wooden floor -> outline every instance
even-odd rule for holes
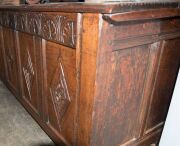
[[[16,99],[3,84],[0,80],[0,146],[54,146],[54,145],[50,138],[44,132],[34,120],[26,111],[20,104]]]

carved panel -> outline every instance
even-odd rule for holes
[[[53,102],[54,107],[56,114],[58,122],[59,127],[60,125],[61,121],[67,109],[70,102],[70,98],[69,93],[67,86],[66,79],[65,79],[63,67],[61,62],[60,60],[58,66],[54,75],[54,77],[50,86],[50,91]],[[60,126],[59,128],[61,129]]]
[[[31,57],[28,49],[26,49],[27,51],[25,59],[26,57],[26,59],[25,63],[22,69],[23,69],[23,74],[25,79],[27,90],[28,88],[28,93],[31,100],[31,94],[32,86],[34,78],[34,70]]]
[[[19,32],[19,41],[22,43],[19,43],[19,55],[21,65],[20,68],[21,81],[22,93],[22,100],[23,100],[32,108],[35,113],[39,115],[40,113],[42,104],[41,103],[41,93],[40,95],[41,89],[41,74],[40,59],[39,61],[40,54],[39,54],[41,47],[41,39],[38,37],[33,36],[25,33]]]
[[[45,52],[43,55],[44,60],[45,60],[43,68],[43,79],[44,84],[43,91],[43,97],[45,105],[44,110],[45,116],[45,120],[48,125],[51,129],[51,130],[64,136],[68,141],[72,141],[74,136],[75,121],[76,109],[76,50],[71,48],[56,44],[56,43],[49,41],[43,41],[44,45]]]

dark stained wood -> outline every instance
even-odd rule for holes
[[[50,42],[45,42],[44,41],[45,45],[43,49],[44,67],[43,66],[45,73],[44,78],[44,88],[45,112],[46,117],[48,126],[54,131],[63,134],[64,137],[69,141],[73,142],[74,137],[75,121],[75,104],[76,98],[75,100],[76,86],[76,73],[75,66],[76,68],[75,55],[75,50]]]
[[[4,53],[3,36],[3,29],[4,28],[0,27],[0,77],[1,79],[5,79],[6,75],[5,68],[5,63],[4,60],[5,62]]]
[[[22,104],[58,146],[66,145],[81,146],[157,146],[160,138],[171,99],[180,63],[180,29],[179,2],[137,3],[122,3],[101,4],[73,3],[52,4],[42,5],[0,6],[0,77]]]
[[[110,33],[112,34],[112,39],[109,39],[108,42],[109,46],[110,45],[112,50],[114,51],[118,50],[132,47],[141,45],[153,43],[162,40],[170,38],[175,38],[180,36],[180,21],[179,17],[177,18],[172,18],[160,20],[152,20],[138,21],[134,22],[134,21],[127,22],[123,22],[120,24],[116,24],[111,26],[111,24],[109,24],[109,26],[107,29],[107,34]],[[134,31],[135,29],[140,31]]]
[[[4,57],[6,61],[4,62],[7,64],[5,64],[7,68],[6,77],[7,77],[6,79],[12,90],[14,94],[19,95],[19,85],[18,72],[17,55],[17,49],[15,43],[15,35],[14,31],[8,28],[3,28],[3,33],[4,45],[3,43],[4,47]]]
[[[21,67],[20,72],[22,83],[22,96],[23,100],[25,100],[34,111],[36,114],[40,114],[41,102],[40,90],[41,90],[39,85],[38,87],[38,82],[40,81],[38,78],[39,71],[40,67],[40,62],[38,62],[39,54],[39,53],[41,49],[41,42],[40,38],[33,36],[28,35],[23,33],[19,33],[19,41],[21,42],[19,45],[19,49],[20,61]]]
[[[147,69],[148,61],[147,63],[148,57],[148,46],[145,45],[140,47],[132,48],[113,53],[111,59],[112,57],[112,65],[110,66],[115,66],[115,68],[111,74],[112,78],[110,85],[109,93],[107,97],[107,102],[109,107],[104,110],[106,114],[104,118],[104,123],[105,127],[103,131],[104,136],[104,142],[100,145],[114,145],[126,143],[130,143],[136,139],[138,134],[135,127],[137,120],[138,113],[140,109],[140,105],[142,98],[143,87],[146,75],[145,73]],[[113,135],[119,133],[117,138]],[[109,140],[113,138],[113,141]],[[122,112],[115,112],[120,111]],[[124,84],[127,83],[127,85]]]
[[[53,3],[42,5],[43,4],[29,5],[22,5],[10,6],[2,5],[1,4],[0,9],[5,10],[22,11],[47,12],[58,12],[77,13],[100,13],[107,14],[120,13],[124,12],[135,11],[151,9],[170,8],[179,8],[179,2],[127,2],[107,3],[81,3],[77,2],[77,3],[64,2],[62,3]]]
[[[146,120],[145,133],[148,133],[154,130],[163,125],[165,120],[171,98],[173,91],[176,78],[180,63],[180,52],[179,47],[180,49],[180,45],[179,43],[180,39],[175,39],[173,40],[166,40],[162,42],[160,58],[157,70],[156,77],[154,82],[154,86],[152,90],[151,96],[151,100],[149,103],[150,105]],[[168,77],[172,76],[171,77],[171,78]]]
[[[98,43],[98,39],[99,29],[98,31],[99,25],[99,19],[98,21],[99,15],[97,14],[93,14],[95,15],[89,14],[85,14],[82,19],[83,19],[82,23],[83,29],[81,41],[80,40],[81,46],[81,56],[80,61],[81,59],[80,66],[80,88],[79,99],[78,106],[79,104],[78,111],[78,141],[77,145],[85,145],[83,146],[91,145],[90,142],[90,136],[92,125],[93,104],[94,100],[95,85],[96,69],[96,63]],[[93,36],[89,42],[88,40],[91,35]]]

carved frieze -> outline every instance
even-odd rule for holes
[[[51,82],[50,90],[51,96],[53,103],[57,118],[59,124],[57,125],[61,125],[61,122],[64,115],[67,110],[71,100],[70,97],[67,85],[66,79],[65,79],[63,67],[61,61],[59,61],[59,63],[55,73],[53,77],[52,84]],[[61,128],[60,126],[59,128]]]
[[[76,36],[76,14],[73,15],[73,17],[69,15],[64,14],[55,14],[31,12],[27,13],[23,12],[1,11],[0,14],[0,24],[6,27],[9,27],[16,30],[28,33],[35,35],[37,35],[45,39],[57,42],[58,43],[71,47],[75,48]]]

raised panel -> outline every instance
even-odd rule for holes
[[[135,141],[139,138],[139,132],[137,129],[139,123],[138,119],[139,115],[139,111],[141,110],[141,103],[143,99],[143,94],[144,84],[146,79],[146,75],[148,63],[149,52],[149,48],[149,45],[140,46],[119,51],[113,52],[110,57],[108,65],[106,62],[101,62],[99,74],[98,72],[97,78],[99,78],[96,87],[97,92],[95,106],[95,111],[94,120],[94,127],[95,133],[93,137],[92,145],[114,146],[115,145],[129,145]],[[108,69],[108,73],[104,73],[107,67]],[[104,71],[100,71],[103,69],[105,69]],[[106,80],[103,79],[106,78]]]
[[[37,37],[32,36],[27,34],[21,33],[19,33],[19,41],[20,47],[19,45],[20,52],[20,56],[21,72],[22,90],[22,96],[26,103],[33,109],[36,114],[40,114],[39,113],[41,109],[40,104],[41,103],[40,88],[41,82],[38,83],[38,75],[40,72],[40,68],[39,63],[40,63],[37,58],[41,57],[40,56],[38,52],[40,52],[41,48],[41,39]]]
[[[145,128],[144,133],[147,134],[163,126],[167,113],[171,99],[178,71],[180,63],[180,50],[179,39],[175,39],[173,40],[169,40],[163,41],[160,50],[161,48],[161,55],[159,59],[159,63],[156,69],[157,70],[155,78],[154,85],[151,91],[151,95],[149,104],[148,105],[149,109],[148,110]]]
[[[3,28],[4,45],[5,55],[7,70],[7,81],[9,86],[15,95],[19,95],[19,88],[18,71],[17,54],[17,48],[15,42],[15,35],[13,30],[7,28]]]
[[[46,108],[45,106],[45,111],[47,122],[47,123],[51,129],[52,130],[62,135],[69,143],[73,143],[74,134],[75,122],[75,115],[76,111],[75,106],[75,92],[76,87],[75,82],[76,84],[75,63],[75,50],[50,42],[45,42],[44,40],[45,45],[44,50],[44,65],[45,71],[44,69],[45,89],[44,87],[45,93],[45,102]]]

